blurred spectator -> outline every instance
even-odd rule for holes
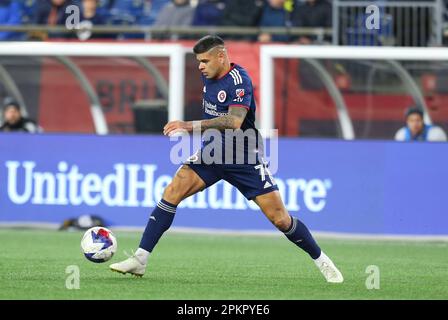
[[[258,26],[263,8],[264,2],[261,0],[254,0],[250,1],[244,0],[227,0],[226,6],[223,13],[221,20],[221,26],[246,27],[253,27]],[[252,37],[241,37],[235,36],[231,37],[227,36],[225,38],[229,39],[230,38],[237,39],[256,40]]]
[[[99,9],[98,4],[99,4],[98,0],[82,0],[81,5],[81,21],[86,21],[86,20],[91,22],[95,25],[99,25],[106,24],[106,19],[99,11]]]
[[[21,1],[16,1],[20,3],[22,14],[22,24],[30,24],[33,20],[33,18],[35,14],[38,0],[19,0]]]
[[[262,27],[286,27],[290,26],[289,13],[285,9],[285,0],[268,0],[268,1],[263,10],[260,21],[259,26]],[[285,42],[289,40],[289,35],[272,35],[268,33],[261,33],[258,37],[258,41],[262,42],[281,41]]]
[[[98,0],[98,7],[102,9],[103,10],[107,11],[111,10],[113,5],[116,0]]]
[[[108,23],[115,26],[127,26],[136,25],[142,23],[146,23],[143,18],[148,14],[149,2],[147,2],[151,0],[109,0],[109,16]],[[120,39],[143,39],[144,35],[143,34],[129,33],[120,33],[114,36]]]
[[[21,25],[21,9],[20,4],[16,1],[6,0],[2,0],[0,3],[0,25]],[[11,40],[19,40],[23,37],[22,33],[6,31],[2,31],[4,32],[0,32],[0,41]]]
[[[292,14],[292,22],[293,26],[298,27],[312,27],[316,28],[320,27],[324,28],[328,28],[332,26],[332,5],[325,0],[305,0],[304,2],[296,5]],[[316,36],[301,36],[299,39],[299,43],[304,44],[309,44],[316,40]]]
[[[145,0],[112,0],[109,4],[110,8],[111,6],[110,13],[113,24],[122,24],[126,25],[133,24],[137,23],[141,17],[144,13],[145,7]]]
[[[447,137],[443,129],[437,126],[430,125],[424,124],[424,115],[422,109],[417,107],[410,107],[406,112],[406,126],[398,130],[395,136],[395,140],[400,141],[447,141]]]
[[[84,40],[98,38],[106,38],[115,37],[115,35],[105,34],[92,33],[91,30],[92,26],[97,25],[102,25],[106,24],[106,17],[100,13],[98,7],[99,3],[98,0],[82,0],[81,4],[81,8],[80,29],[77,33],[79,39]]]
[[[139,19],[139,23],[143,25],[153,25],[153,24],[157,18],[160,12],[171,0],[145,0],[143,7],[142,14]]]
[[[194,26],[216,26],[220,24],[222,15],[224,10],[226,6],[225,0],[201,0],[196,7],[192,24]]]
[[[190,0],[173,0],[162,8],[154,23],[154,27],[174,27],[191,26],[194,12],[194,8],[190,4]],[[180,38],[177,34],[172,34],[170,39],[175,40]],[[157,36],[154,38],[162,38]]]
[[[35,122],[27,118],[23,117],[20,109],[20,105],[14,101],[10,100],[5,103],[3,110],[3,123],[0,127],[0,132],[19,132],[38,133],[44,131]]]
[[[76,4],[76,2],[72,0],[42,0],[38,2],[36,10],[36,14],[34,18],[34,24],[42,24],[51,26],[60,25],[65,25],[70,13],[66,13],[66,9],[68,6]],[[48,35],[51,37],[70,37],[71,35],[67,33],[52,33]]]
[[[65,25],[66,19],[68,16],[65,11],[67,6],[75,4],[72,0],[42,0],[44,1],[39,1],[36,10],[36,14],[34,19],[34,23],[38,24],[55,25]]]

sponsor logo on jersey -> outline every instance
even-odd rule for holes
[[[217,110],[217,106],[204,99],[203,100],[203,107],[206,109]]]
[[[203,100],[203,104],[204,112],[211,115],[216,117],[223,116],[227,114],[227,112],[218,112],[217,109],[217,105],[213,104],[208,101],[204,99]]]
[[[220,103],[223,103],[226,99],[227,96],[225,91],[223,90],[222,90],[218,92],[217,98]]]

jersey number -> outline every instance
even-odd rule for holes
[[[264,164],[260,164],[254,167],[255,169],[260,171],[261,180],[263,183],[266,179],[266,175],[268,176],[270,180],[273,185],[276,185],[276,183],[272,176],[272,175],[268,167]]]

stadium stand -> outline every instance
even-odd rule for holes
[[[7,0],[9,1],[2,1],[0,4],[0,24],[7,25],[17,25],[21,24],[21,8],[19,3],[13,1]],[[0,32],[0,41],[9,40],[19,40],[23,38],[23,34],[15,32],[6,31],[4,32]]]
[[[192,25],[193,18],[194,14],[194,9],[191,5],[189,0],[173,0],[164,6],[163,6],[153,24],[154,26],[159,27],[187,27]],[[159,39],[163,39],[167,38],[172,40],[176,40],[186,38],[175,33],[170,34],[160,35],[155,38]]]
[[[22,13],[22,23],[25,24],[31,23],[33,19],[37,5],[38,0],[19,0],[19,3],[21,7]]]
[[[313,43],[331,43],[335,45],[380,46],[428,46],[441,45],[448,42],[448,0],[429,0],[407,1],[394,0],[375,2],[379,9],[380,17],[380,28],[376,30],[366,30],[365,22],[369,15],[365,10],[367,3],[363,1],[327,0],[280,0],[291,21],[283,24],[281,14],[269,12],[271,0],[244,1],[240,0],[189,0],[195,14],[188,25],[194,27],[229,27],[236,32],[226,31],[220,34],[229,39],[243,39],[249,41],[257,41],[261,31],[255,28],[278,27],[285,26],[284,34],[275,34],[275,40],[296,42],[298,38],[302,44]],[[105,25],[117,29],[121,27],[140,26],[144,27],[159,26],[176,26],[171,23],[161,23],[161,11],[171,0],[97,0],[98,25]],[[74,4],[82,7],[82,0],[20,0],[11,1],[2,1],[3,12],[6,4],[11,2],[20,6],[20,21],[25,26],[35,24],[46,25],[51,3],[62,8]],[[149,33],[145,28],[136,28],[130,32],[118,31],[114,35],[120,39],[151,39],[153,32]],[[60,13],[51,21],[50,25],[63,25],[64,15],[60,14],[61,10],[56,10]],[[190,34],[194,39],[198,34],[194,28],[185,28],[183,35]],[[94,37],[110,39],[110,32]],[[62,33],[52,33],[49,37],[67,37]],[[24,40],[23,34],[15,33],[17,40]],[[269,38],[264,34],[260,40],[265,40]],[[242,28],[248,28],[246,36]],[[263,19],[262,12],[269,15]],[[332,17],[336,17],[337,21],[332,22]],[[93,34],[102,32],[93,30]],[[36,33],[36,29],[31,34]]]
[[[220,25],[222,16],[226,5],[225,1],[221,0],[201,0],[198,4],[195,9],[194,17],[192,23],[193,26],[209,26]]]
[[[260,27],[291,27],[290,14],[285,7],[285,0],[269,0],[265,5],[262,12],[259,24]],[[289,35],[272,35],[265,33],[261,33],[258,37],[258,41],[263,42],[268,42],[272,41],[279,42],[287,42],[291,39]]]

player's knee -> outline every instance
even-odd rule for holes
[[[276,228],[283,232],[283,231],[288,230],[291,224],[291,219],[289,215],[290,214],[285,214],[283,209],[279,208],[277,210],[276,208],[276,213],[274,218],[272,221]]]
[[[173,183],[170,183],[165,189],[163,195],[163,199],[164,199],[168,202],[174,205],[178,205],[182,200],[182,195],[180,191],[180,188],[176,187]]]

